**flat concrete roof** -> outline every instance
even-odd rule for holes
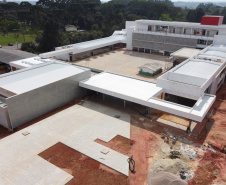
[[[214,44],[210,46],[201,51],[198,55],[199,58],[209,59],[218,60],[216,59],[221,59],[225,61],[226,61],[226,45],[224,45]]]
[[[20,60],[18,60],[8,63],[11,65],[9,66],[15,67],[19,69],[21,69],[34,66],[35,65],[41,64],[44,63],[53,61],[50,59],[42,59],[39,57],[33,57],[29,58]]]
[[[178,74],[187,75],[193,77],[197,77],[201,78],[208,79],[219,69],[221,65],[220,64],[206,61],[198,60],[189,60],[185,62],[184,61],[183,65],[179,66],[179,67],[174,69],[173,72]]]
[[[112,96],[115,96],[114,93],[120,94],[120,98],[123,99],[126,97],[132,101],[135,101],[133,99],[137,99],[146,101],[152,97],[158,94],[162,91],[162,88],[157,87],[155,83],[153,83],[137,79],[124,76],[111,73],[103,72],[88,79],[84,81],[82,81],[82,84],[84,84],[87,86],[93,87],[93,90],[98,89],[103,89],[109,92],[105,94],[112,94]]]
[[[125,43],[126,41],[126,37],[127,36],[119,34],[121,35],[112,35],[112,36],[94,40],[79,43],[65,46],[59,47],[57,47],[55,51],[45,53],[38,55],[42,58],[47,58],[60,55],[72,53],[75,54],[84,52],[100,48],[107,46],[113,45],[119,43]]]
[[[175,57],[186,58],[192,58],[198,54],[201,50],[192,48],[182,48],[172,53],[171,56]]]
[[[46,85],[60,80],[80,73],[89,69],[86,69],[69,64],[61,62],[50,62],[48,63],[42,64],[32,67],[16,71],[5,74],[0,76],[0,88],[14,93],[16,94],[20,94]]]
[[[215,99],[215,96],[205,94],[193,107],[189,107],[174,103],[163,100],[157,98],[158,95],[164,91],[161,87],[157,87],[155,83],[150,82],[115,74],[111,73],[103,72],[88,79],[80,82],[80,86],[91,90],[105,94],[142,105],[160,110],[166,112],[183,117],[187,118],[192,120],[201,122],[208,111],[212,105]]]

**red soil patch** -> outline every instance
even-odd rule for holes
[[[199,165],[195,173],[195,177],[187,184],[192,185],[198,185],[196,184],[203,185],[210,185],[212,184],[217,182],[220,183],[225,179],[226,181],[226,155],[222,153],[218,152],[213,152],[208,150],[204,155],[201,160],[200,159]]]
[[[132,140],[131,140],[119,135],[117,135],[117,136],[113,138],[113,139],[108,142],[105,142],[99,139],[96,139],[95,142],[96,142],[111,149],[128,156],[129,158],[129,152],[134,144],[136,142]],[[116,174],[119,172],[116,172],[116,171],[109,168],[104,165],[101,164],[100,167],[102,169],[108,171],[112,173]]]
[[[14,133],[27,127],[36,123],[53,115],[76,104],[80,101],[80,99],[76,99],[76,100],[70,102],[65,105],[62,106],[47,113],[32,120],[16,128],[12,131],[8,129],[7,129],[0,125],[0,139],[1,139],[10,135]]]
[[[129,178],[124,175],[117,173],[112,173],[103,169],[100,168],[100,163],[86,156],[67,146],[61,143],[58,143],[53,146],[39,154],[39,156],[40,156],[51,163],[74,176],[72,180],[67,183],[67,185],[118,185],[120,184],[125,185],[129,184]],[[104,167],[107,168],[109,167]]]
[[[134,160],[136,164],[136,168],[135,169],[136,173],[134,174],[130,174],[130,184],[133,185],[139,185],[148,184],[147,180],[148,174],[148,170],[150,162],[150,160],[154,155],[159,148],[159,142],[157,136],[153,133],[147,130],[142,128],[142,123],[139,123],[137,126],[131,125],[131,139],[135,141],[135,142],[128,154],[131,156],[132,154]]]
[[[209,122],[215,123],[213,125],[213,126],[208,134],[207,139],[206,137],[207,142],[215,148],[221,150],[223,150],[223,148],[226,148],[226,106],[226,83],[224,83],[222,87],[218,90],[216,100],[212,107],[213,113],[213,114],[209,120]]]
[[[96,142],[111,149],[123,154],[129,156],[128,154],[132,146],[134,145],[135,141],[131,140],[119,135],[118,135],[115,137],[107,143],[99,139],[96,139],[95,142]]]
[[[96,142],[101,144],[114,150],[128,156],[133,156],[133,158],[135,162],[135,168],[136,174],[130,173],[129,178],[129,184],[132,185],[142,185],[147,184],[148,170],[149,164],[149,160],[154,154],[158,148],[158,140],[156,135],[143,128],[142,123],[139,123],[138,127],[133,125],[134,118],[132,118],[131,131],[131,138],[130,140],[121,136],[117,136],[107,143],[99,139],[95,140]],[[100,167],[103,169],[105,168]]]

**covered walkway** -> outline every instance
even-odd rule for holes
[[[195,121],[201,122],[214,102],[216,96],[212,95],[206,94],[197,101],[193,107],[190,107],[160,99],[157,97],[165,90],[157,86],[153,83],[146,81],[130,77],[120,75],[106,72],[103,72],[88,79],[80,82],[80,86],[84,88],[88,89],[105,94],[142,105],[159,110]]]

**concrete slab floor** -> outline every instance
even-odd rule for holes
[[[65,184],[74,177],[59,168],[39,157],[38,154],[57,143],[61,142],[96,160],[109,167],[126,175],[129,173],[128,165],[127,161],[128,157],[101,145],[93,141],[98,138],[106,142],[110,140],[118,134],[130,139],[130,116],[117,110],[114,110],[108,107],[100,105],[94,102],[86,101],[82,106],[78,105],[75,105],[30,126],[0,140],[0,160],[1,164],[0,169],[0,184]],[[100,152],[103,149],[107,149],[109,152],[106,156]],[[23,134],[26,131],[31,133],[25,137]],[[116,115],[120,115],[120,119],[113,117]],[[119,161],[116,164],[115,161]]]
[[[85,59],[73,62],[71,63],[78,65],[86,67],[88,67],[101,70],[120,74],[151,81],[155,81],[156,78],[162,74],[157,75],[153,77],[144,75],[140,75],[138,67],[147,63],[157,62],[162,65],[163,69],[166,64],[169,65],[173,65],[167,61],[168,58],[169,57],[155,54],[128,51],[125,49],[120,49],[112,51]]]

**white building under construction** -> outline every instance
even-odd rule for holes
[[[35,115],[34,111],[27,119],[21,119],[18,123],[14,118],[18,116],[15,111],[11,111],[12,107],[8,107],[9,114],[5,112],[10,103],[10,99],[14,98],[21,97],[21,105],[26,102],[27,97],[21,95],[13,91],[8,98],[6,95],[10,89],[17,89],[17,85],[21,79],[26,79],[26,87],[33,86],[34,81],[28,79],[34,78],[32,71],[38,71],[37,76],[42,80],[43,75],[50,75],[55,72],[57,75],[57,71],[49,72],[53,70],[47,67],[48,63],[59,67],[64,66],[63,71],[67,74],[67,70],[76,72],[71,75],[77,75],[74,81],[76,88],[69,88],[67,92],[73,97],[79,97],[74,94],[82,88],[109,95],[118,98],[136,103],[147,107],[156,109],[193,120],[199,122],[203,120],[214,102],[216,92],[224,82],[225,78],[226,54],[226,25],[222,25],[223,17],[203,17],[201,24],[197,23],[168,22],[164,21],[140,20],[132,22],[126,22],[126,29],[119,31],[115,31],[112,36],[91,41],[59,47],[54,51],[41,54],[37,57],[11,62],[11,66],[15,69],[31,67],[30,70],[17,71],[1,77],[5,79],[0,82],[4,114],[1,114],[1,120],[5,119],[5,127],[13,128],[42,114]],[[101,53],[126,45],[127,50],[133,50],[148,53],[155,51],[162,51],[165,53],[171,53],[184,47],[193,48],[204,48],[201,52],[197,51],[194,55],[193,50],[189,50],[186,54],[187,60],[176,66],[157,78],[156,83],[151,82],[127,76],[106,72],[91,76],[91,70],[77,69],[77,66],[70,66],[66,67],[62,64],[52,64],[55,58],[66,61],[72,61],[77,60]],[[62,104],[61,101],[50,108],[40,112],[44,113]],[[54,92],[59,90],[52,87],[52,82],[44,85],[50,88]],[[37,69],[39,65],[46,72],[44,73]],[[38,92],[39,88],[32,88],[33,93]],[[73,80],[69,80],[69,86],[73,84]],[[55,101],[55,98],[49,98],[49,101]],[[34,99],[41,98],[40,96],[34,96]],[[79,94],[80,96],[85,95],[85,90],[84,93]],[[7,81],[11,81],[9,85],[6,84]],[[44,94],[48,95],[48,89]],[[186,101],[191,103],[184,104]],[[66,90],[61,89],[63,93]],[[189,54],[192,58],[188,58]],[[2,115],[6,115],[3,119]],[[29,74],[31,76],[25,77]]]

